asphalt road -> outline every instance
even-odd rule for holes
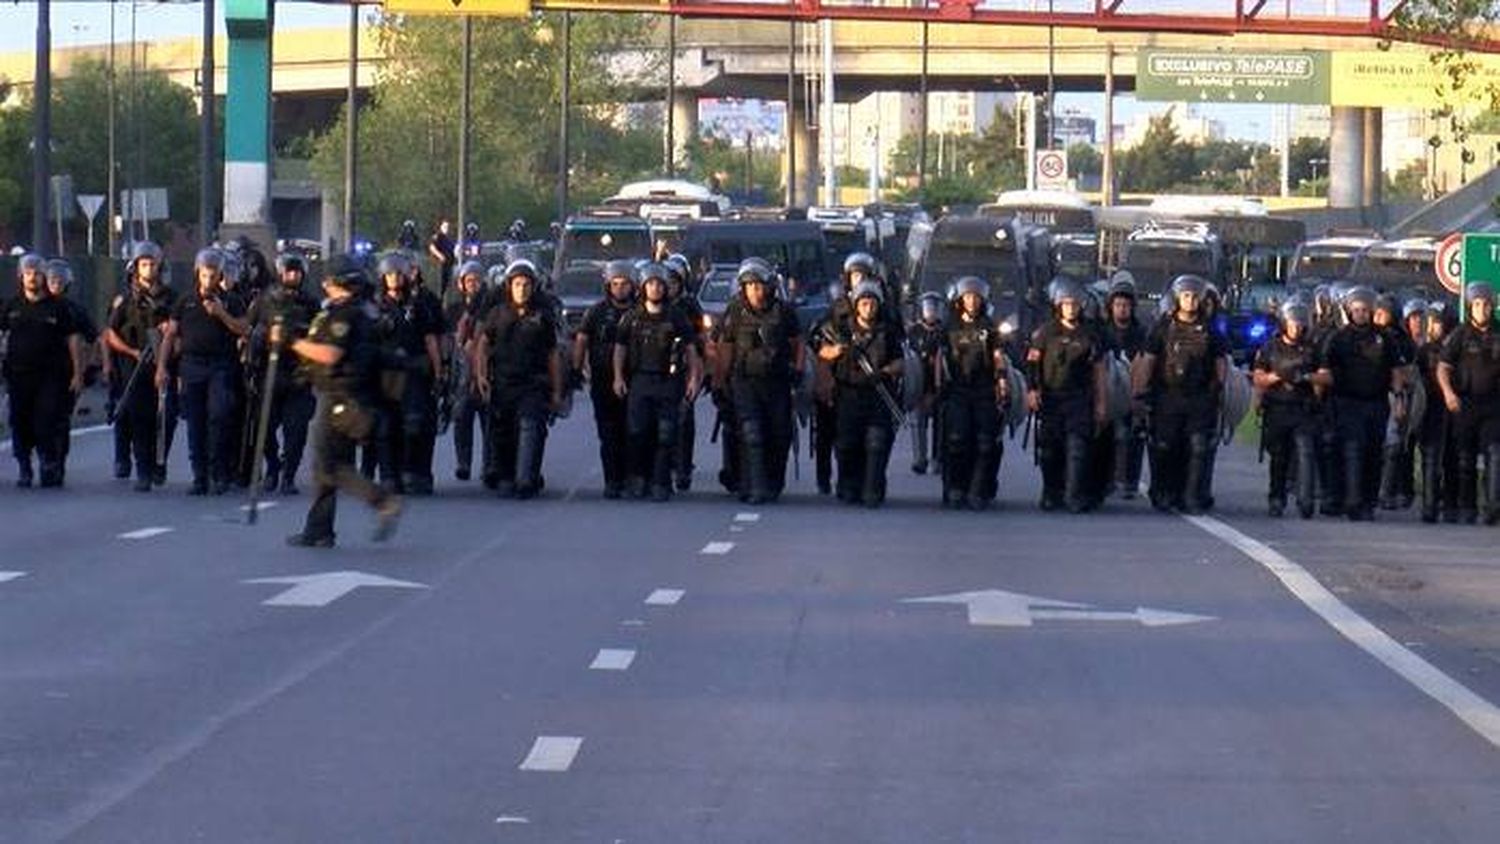
[[[1417,525],[1409,512],[1363,527],[1332,520],[1274,522],[1261,517],[1263,468],[1239,445],[1221,452],[1217,518],[1195,523],[1129,501],[1082,518],[1036,511],[1037,472],[1011,442],[1002,479],[1002,507],[985,515],[939,511],[936,480],[911,476],[897,455],[890,507],[873,513],[812,496],[808,472],[783,504],[747,509],[711,488],[717,451],[701,446],[697,490],[669,505],[604,501],[586,412],[556,428],[547,461],[548,495],[537,502],[497,502],[473,484],[442,483],[437,498],[413,502],[393,543],[370,544],[371,517],[352,503],[341,511],[338,550],[289,550],[281,540],[299,526],[307,499],[278,499],[248,528],[238,499],[185,497],[181,447],[170,490],[141,496],[109,478],[108,436],[79,435],[66,492],[15,491],[11,466],[0,468],[5,525],[0,575],[0,841],[864,842],[1129,841],[1496,841],[1500,813],[1500,571],[1491,530]],[[353,571],[389,580],[344,591],[354,574],[299,583],[285,579]]]

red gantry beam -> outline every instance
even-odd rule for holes
[[[1039,10],[982,7],[980,0],[920,0],[909,6],[856,5],[818,0],[786,0],[782,2],[759,0],[666,0],[666,12],[687,17],[795,20],[843,19],[1077,28],[1109,32],[1162,32],[1207,35],[1265,34],[1270,35],[1369,38],[1419,42],[1440,46],[1459,46],[1481,52],[1500,52],[1500,41],[1490,38],[1459,43],[1450,40],[1421,37],[1396,27],[1393,19],[1406,0],[1399,0],[1383,11],[1381,0],[1371,0],[1367,15],[1319,16],[1276,14],[1275,6],[1267,11],[1268,0],[1204,0],[1203,5],[1210,8],[1216,3],[1223,7],[1223,13],[1139,12],[1129,9],[1127,0],[1093,0],[1092,10],[1044,11],[1045,2],[1034,4]],[[1061,0],[1056,5],[1080,5]]]

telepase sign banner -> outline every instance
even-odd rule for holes
[[[1138,55],[1136,95],[1138,100],[1262,103],[1327,104],[1330,96],[1329,56],[1325,53],[1313,52],[1241,53],[1143,50]]]

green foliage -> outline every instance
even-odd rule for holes
[[[1471,135],[1492,129],[1497,121],[1496,112],[1500,110],[1500,85],[1485,82],[1479,91],[1472,89],[1479,77],[1480,65],[1468,52],[1469,46],[1492,39],[1500,22],[1500,4],[1492,0],[1408,0],[1399,7],[1394,19],[1392,39],[1420,41],[1444,45],[1429,56],[1441,75],[1435,93],[1439,101],[1447,104],[1429,112],[1442,128],[1428,140],[1435,149],[1448,142],[1457,143],[1465,160],[1472,160]],[[1461,105],[1476,97],[1489,104],[1487,111],[1477,113]],[[1486,128],[1480,128],[1479,121],[1484,119]]]
[[[1181,140],[1172,121],[1171,109],[1161,115],[1151,118],[1147,131],[1140,144],[1116,156],[1121,190],[1135,192],[1166,192],[1177,186],[1191,182],[1199,173],[1195,165],[1193,147]]]
[[[1426,162],[1422,160],[1412,162],[1389,177],[1385,183],[1383,195],[1386,202],[1416,202],[1424,200],[1426,196],[1426,183],[1427,177]]]
[[[454,216],[457,201],[458,109],[461,79],[461,23],[455,19],[395,17],[382,19],[379,34],[387,60],[369,106],[360,113],[357,230],[378,239],[393,236],[402,219],[416,218],[425,226],[441,216]],[[537,14],[525,19],[475,18],[472,61],[470,177],[470,215],[491,232],[518,215],[534,223],[554,217],[558,155],[561,72],[561,14]],[[634,82],[606,64],[610,55],[644,41],[653,23],[643,15],[591,14],[572,18],[572,85],[570,117],[570,204],[575,207],[602,199],[625,181],[659,174],[661,150],[660,132],[626,130],[617,108],[600,104],[631,102]],[[312,171],[324,186],[338,193],[342,188],[344,117],[317,141]],[[647,62],[641,78],[656,70]]]
[[[1103,174],[1103,157],[1101,152],[1091,145],[1086,143],[1075,143],[1067,149],[1067,156],[1069,173],[1074,178],[1078,178],[1087,174]]]
[[[748,190],[746,183],[747,154],[744,146],[735,146],[727,139],[720,137],[700,137],[690,139],[684,149],[684,166],[680,175],[706,184],[717,186],[722,192],[739,196],[759,197],[759,202],[778,202],[782,192],[780,185],[781,173],[780,155],[774,150],[752,149],[748,159],[751,172]]]

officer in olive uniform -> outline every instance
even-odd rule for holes
[[[1043,477],[1042,510],[1054,510],[1063,506],[1077,514],[1092,509],[1096,500],[1089,487],[1090,447],[1096,430],[1102,430],[1106,420],[1106,381],[1105,346],[1102,337],[1082,319],[1085,293],[1076,282],[1067,279],[1053,285],[1052,298],[1053,316],[1034,332],[1027,355],[1028,385],[1027,407],[1039,417],[1036,444]]]
[[[574,339],[572,362],[575,383],[579,381],[587,369],[604,479],[604,497],[613,499],[621,495],[629,473],[629,440],[626,402],[613,390],[613,364],[616,329],[621,318],[635,306],[637,275],[633,261],[615,260],[605,264],[603,283],[606,296],[586,311]]]
[[[702,378],[702,367],[695,344],[696,333],[686,313],[671,306],[668,295],[670,269],[660,264],[650,263],[639,269],[641,303],[621,319],[616,329],[613,362],[613,390],[626,401],[630,456],[629,492],[637,499],[649,493],[654,501],[667,501],[671,496],[679,422],[685,403],[690,408]]]
[[[209,493],[224,494],[233,486],[235,446],[239,420],[235,415],[235,376],[238,339],[248,333],[243,307],[237,297],[226,296],[221,286],[224,255],[217,249],[200,250],[194,261],[195,291],[177,299],[164,331],[157,360],[155,382],[157,390],[166,390],[170,376],[169,361],[178,360],[182,400],[187,417],[190,458],[193,475],[189,495],[204,495]]]
[[[1261,393],[1262,430],[1261,449],[1269,455],[1268,514],[1280,518],[1285,511],[1290,478],[1295,477],[1298,512],[1304,520],[1314,515],[1316,506],[1316,450],[1317,417],[1316,410],[1319,364],[1317,348],[1313,345],[1311,311],[1304,303],[1293,300],[1280,308],[1280,331],[1257,351],[1253,366],[1254,385]]]
[[[539,494],[546,428],[550,414],[563,408],[565,381],[557,323],[551,310],[537,307],[533,301],[540,282],[534,266],[528,261],[515,261],[506,268],[505,299],[490,309],[477,342],[475,353],[477,390],[489,406],[493,463],[485,468],[486,476],[495,478],[497,493],[502,497],[531,498]]]
[[[945,330],[945,303],[941,295],[933,290],[919,296],[917,310],[918,319],[906,330],[909,346],[916,355],[924,372],[935,373],[942,347]],[[929,470],[929,455],[940,473],[942,462],[942,441],[941,426],[938,422],[937,385],[935,377],[924,378],[923,388],[911,417],[916,431],[913,440],[915,448],[911,469],[915,474],[922,475]]]
[[[1130,365],[1142,353],[1148,334],[1137,317],[1137,295],[1134,281],[1126,277],[1112,282],[1106,301],[1106,315],[1103,334],[1106,348]],[[1139,437],[1131,414],[1127,411],[1116,420],[1107,436],[1112,440],[1111,482],[1122,499],[1129,500],[1135,498],[1140,482],[1145,440]]]
[[[287,349],[303,361],[317,392],[317,420],[314,437],[314,496],[302,530],[287,539],[289,545],[304,547],[330,548],[336,543],[335,524],[337,493],[342,489],[374,507],[378,518],[373,540],[382,542],[393,536],[402,507],[399,497],[370,481],[355,468],[355,448],[374,436],[379,348],[375,333],[375,308],[362,296],[370,283],[358,260],[350,256],[338,256],[328,263],[322,285],[327,299],[325,308],[314,320],[305,338],[293,339],[282,324],[273,327],[267,337],[272,345],[291,341]]]
[[[176,300],[176,293],[164,284],[160,276],[160,251],[154,244],[147,242],[137,245],[128,272],[128,290],[114,301],[104,336],[114,368],[113,389],[117,390],[115,428],[118,449],[116,477],[129,477],[132,461],[136,476],[134,490],[144,492],[165,482],[165,455],[157,455],[158,433],[170,444],[170,427],[175,424],[176,398],[170,382],[168,395],[162,396],[152,387],[161,336]],[[169,431],[158,432],[159,425],[168,425]],[[125,472],[119,472],[123,461]]]
[[[784,489],[787,457],[792,438],[792,388],[803,367],[804,348],[801,329],[795,311],[777,295],[777,273],[761,258],[744,259],[736,274],[739,293],[725,315],[718,365],[725,369],[720,380],[729,384],[740,441],[740,498],[747,503],[757,504],[776,501]]]
[[[1381,457],[1390,407],[1389,394],[1404,394],[1404,368],[1410,361],[1402,357],[1403,344],[1396,341],[1390,331],[1376,327],[1372,320],[1376,297],[1371,288],[1360,286],[1351,290],[1343,300],[1349,323],[1330,336],[1322,354],[1322,368],[1332,378],[1333,410],[1340,442],[1344,482],[1344,514],[1352,521],[1372,520],[1378,494]],[[1398,412],[1404,412],[1404,401],[1397,401]]]
[[[1473,282],[1466,286],[1467,319],[1445,342],[1437,372],[1437,377],[1444,405],[1453,416],[1454,441],[1457,451],[1457,489],[1460,520],[1472,524],[1476,519],[1478,463],[1482,454],[1486,462],[1486,505],[1482,520],[1487,526],[1500,522],[1500,333],[1493,329],[1495,294],[1488,282]]]
[[[264,491],[292,495],[298,493],[295,480],[301,464],[316,403],[311,386],[298,366],[294,355],[280,356],[270,406],[264,454],[256,457],[265,461]],[[308,272],[307,262],[300,254],[287,252],[276,259],[277,282],[256,297],[246,315],[251,328],[250,356],[252,377],[261,385],[257,392],[264,389],[269,359],[268,337],[272,325],[279,321],[285,326],[285,336],[291,340],[302,339],[320,310],[320,302],[303,288]],[[249,409],[254,415],[260,413],[257,407]]]
[[[664,262],[668,272],[668,297],[672,307],[682,313],[693,330],[693,344],[701,362],[704,358],[705,346],[703,335],[704,326],[704,312],[695,293],[690,263],[685,256],[675,253],[668,256]],[[677,492],[690,490],[695,466],[696,424],[695,402],[697,397],[695,393],[685,399],[678,426],[678,441],[674,459],[674,476]]]
[[[1458,519],[1458,451],[1453,440],[1453,419],[1442,399],[1442,393],[1437,374],[1442,359],[1444,342],[1454,327],[1453,309],[1444,302],[1433,302],[1428,308],[1422,342],[1418,348],[1416,364],[1417,375],[1421,378],[1427,400],[1422,418],[1414,421],[1421,455],[1420,470],[1422,475],[1421,518],[1424,523],[1436,523],[1440,514],[1445,523],[1456,523]]]
[[[943,507],[985,510],[998,492],[998,472],[1002,456],[1000,404],[1009,401],[1008,366],[1001,334],[988,315],[988,284],[975,276],[962,277],[953,285],[951,306],[955,312],[948,322],[934,377],[941,395],[944,445],[943,474]]]
[[[820,358],[831,364],[836,387],[838,476],[838,498],[845,503],[874,508],[883,504],[886,492],[886,471],[897,425],[902,421],[894,415],[901,411],[894,398],[904,368],[902,339],[892,330],[884,314],[884,289],[877,279],[869,278],[859,281],[848,295],[853,309],[843,326],[830,325],[824,330],[828,335],[817,350]]]
[[[0,307],[0,333],[6,336],[3,375],[9,392],[12,451],[18,465],[17,487],[30,488],[36,480],[32,463],[33,453],[38,458],[41,487],[61,487],[64,479],[64,455],[56,433],[65,422],[70,392],[75,396],[81,391],[83,378],[83,346],[73,310],[47,288],[45,261],[38,255],[23,255],[18,266],[19,294]]]
[[[1148,337],[1141,360],[1146,382],[1135,390],[1136,405],[1131,411],[1140,419],[1150,419],[1152,472],[1152,505],[1160,510],[1176,509],[1191,513],[1205,512],[1211,492],[1205,483],[1213,456],[1212,441],[1218,432],[1221,389],[1227,374],[1228,342],[1214,330],[1199,309],[1208,285],[1200,276],[1186,275],[1177,277],[1171,285],[1172,309]]]
[[[94,348],[100,338],[98,327],[86,308],[67,296],[75,278],[71,265],[65,260],[55,259],[46,263],[46,282],[50,294],[68,307],[73,322],[78,331],[80,342],[84,349]],[[63,413],[59,415],[57,433],[57,450],[61,458],[61,465],[65,480],[66,465],[71,443],[71,426],[80,392],[69,391],[65,397],[65,405]],[[72,363],[70,358],[68,380],[73,381]]]

